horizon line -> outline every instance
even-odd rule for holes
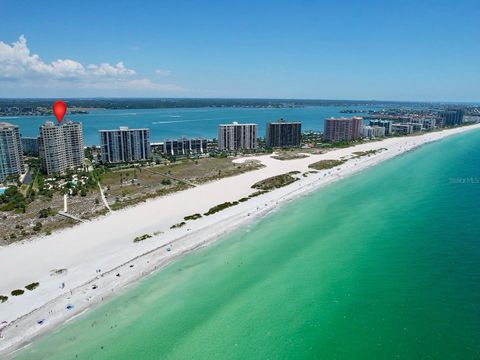
[[[94,100],[98,99],[129,100],[238,100],[283,101],[314,101],[337,102],[389,103],[400,103],[423,104],[480,104],[480,100],[476,101],[456,100],[404,100],[372,99],[350,99],[302,98],[249,97],[160,97],[138,96],[94,96],[90,97],[0,97],[0,101],[7,100],[52,100],[56,99],[77,100]]]

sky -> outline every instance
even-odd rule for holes
[[[382,0],[354,0],[200,1],[167,0],[157,1],[48,1],[0,0],[0,97],[182,97],[337,99],[419,101],[480,101],[480,25],[480,2],[467,0]]]

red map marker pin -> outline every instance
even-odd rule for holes
[[[59,124],[61,123],[66,112],[67,108],[67,106],[65,102],[61,101],[55,101],[52,107],[53,112]]]

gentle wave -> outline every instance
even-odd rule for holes
[[[170,121],[160,121],[152,122],[153,125],[162,124],[172,124],[193,122],[212,121],[218,120],[218,118],[210,118],[208,119],[196,119],[188,120]]]
[[[219,117],[211,118],[193,119],[189,120],[169,121],[155,121],[150,124],[156,125],[159,124],[170,124],[175,123],[173,124],[180,123],[193,122],[212,121],[216,121],[221,120],[226,122],[227,121],[232,121],[230,120],[236,121],[247,118],[249,117],[236,116],[238,117]]]
[[[106,112],[93,112],[89,114],[86,115],[92,115],[96,117],[99,116],[111,117],[126,116],[136,116],[139,114],[137,113],[124,113]],[[82,115],[82,117],[83,119],[85,115]]]

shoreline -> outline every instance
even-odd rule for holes
[[[10,256],[15,256],[12,264],[19,263],[20,270],[7,279],[0,279],[0,293],[10,294],[6,289],[12,289],[12,282],[23,284],[30,275],[28,269],[22,267],[43,254],[47,258],[33,270],[39,277],[40,287],[17,298],[11,296],[6,303],[0,304],[0,322],[6,318],[9,322],[4,326],[0,325],[0,356],[13,356],[15,351],[29,345],[34,340],[48,333],[133,286],[138,281],[182,256],[201,247],[207,246],[242,225],[247,225],[260,220],[266,215],[291,200],[304,196],[327,185],[424,145],[452,135],[480,128],[478,124],[469,126],[401,138],[391,138],[294,160],[275,160],[269,155],[236,159],[236,163],[255,158],[263,162],[267,167],[252,172],[220,180],[157,199],[117,212],[48,237],[0,248],[0,264]],[[182,219],[181,214],[189,215],[194,208],[203,213],[212,203],[216,205],[227,199],[234,201],[256,190],[250,188],[252,181],[288,172],[288,169],[308,171],[308,164],[321,160],[351,156],[353,152],[370,150],[387,148],[375,155],[351,159],[340,166],[303,177],[291,184],[195,221],[190,221],[181,229],[168,228]],[[152,232],[156,228],[162,229],[163,233],[136,244],[132,243],[133,235]],[[56,258],[48,250],[64,247],[70,251],[68,260]],[[68,272],[58,277],[49,275],[53,265],[64,265]],[[169,215],[159,220],[154,216],[177,202],[179,202]],[[83,239],[84,235],[92,237],[92,233],[99,236],[100,240],[87,243],[72,243]],[[137,225],[138,229],[132,233],[129,227],[115,222],[129,220]],[[62,281],[69,285],[59,292],[58,283]],[[38,253],[40,245],[45,245],[44,253]],[[75,305],[72,310],[64,309],[67,304]],[[101,268],[107,270],[94,274],[93,270]],[[1,271],[8,274],[8,264]],[[185,207],[185,200],[192,202]],[[36,323],[45,319],[41,326]]]

